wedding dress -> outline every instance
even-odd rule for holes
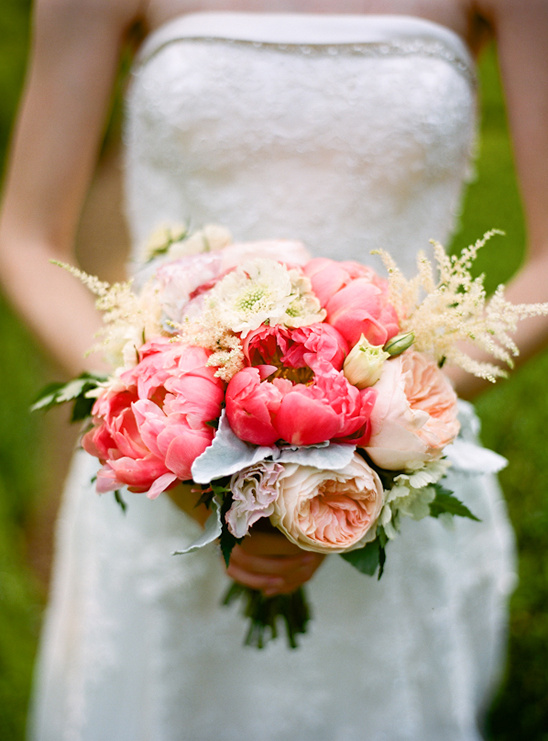
[[[514,581],[512,535],[496,483],[489,477],[452,473],[449,484],[482,521],[458,520],[451,528],[434,519],[404,522],[400,537],[388,546],[386,572],[380,581],[360,574],[338,556],[329,556],[308,586],[315,619],[297,651],[289,651],[281,640],[261,651],[242,647],[245,626],[237,610],[218,606],[227,584],[215,546],[187,556],[169,555],[195,539],[198,527],[164,496],[155,501],[127,493],[128,509],[125,515],[110,496],[97,497],[90,482],[98,464],[79,452],[69,479],[59,524],[57,566],[38,668],[32,727],[35,741],[359,741],[470,741],[480,738],[481,715],[499,673],[504,641],[507,596]],[[313,254],[361,260],[382,268],[371,249],[387,248],[404,268],[412,270],[417,250],[427,248],[430,238],[446,241],[458,215],[461,190],[468,174],[475,133],[475,87],[473,65],[465,45],[452,31],[426,20],[401,16],[371,16],[211,13],[182,16],[152,33],[137,59],[128,97],[126,134],[128,215],[134,243],[133,269],[138,272],[147,236],[160,224],[189,221],[195,229],[209,222],[228,226],[237,240],[286,237],[304,240]],[[468,406],[463,413],[463,436],[473,440],[478,424]]]

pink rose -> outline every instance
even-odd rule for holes
[[[270,521],[291,541],[303,549],[323,553],[338,553],[358,548],[375,537],[375,526],[383,504],[383,488],[379,477],[357,453],[350,463],[341,471],[331,471],[295,464],[285,464],[285,471],[278,480],[279,492]]]
[[[388,283],[377,275],[371,268],[352,262],[338,262],[324,258],[316,258],[305,264],[304,271],[311,282],[313,290],[327,314],[326,321],[340,332],[351,346],[355,345],[363,334],[372,345],[382,346],[399,331],[398,319],[394,308],[388,299]]]
[[[348,382],[343,373],[328,367],[321,372],[316,372],[312,383],[293,383],[285,378],[267,379],[277,370],[275,366],[261,366],[257,368],[244,368],[231,379],[226,392],[226,412],[231,428],[239,438],[257,445],[271,445],[281,439],[293,445],[311,445],[330,440],[365,445],[369,437],[369,419],[375,400],[376,393],[374,389],[359,390]]]
[[[440,458],[445,447],[454,440],[460,430],[457,415],[457,397],[449,381],[433,360],[423,354],[410,350],[384,363],[381,379],[375,385],[377,397],[371,417],[371,437],[365,449],[374,463],[384,469],[409,471],[419,468],[426,462]]]
[[[148,343],[139,350],[139,363],[133,368],[123,373],[114,385],[106,390],[97,400],[93,409],[93,428],[81,439],[84,449],[104,464],[97,477],[97,490],[103,493],[126,485],[136,492],[147,492],[148,497],[153,498],[179,480],[191,480],[190,468],[193,462],[211,442],[215,431],[207,423],[219,417],[223,398],[223,382],[214,376],[214,369],[206,367],[209,353],[201,348],[182,345],[166,339]]]

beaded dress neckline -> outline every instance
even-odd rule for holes
[[[378,45],[387,53],[394,49],[411,53],[416,49],[445,59],[456,67],[473,82],[475,78],[475,65],[473,57],[465,41],[452,29],[436,22],[414,16],[391,14],[315,14],[293,13],[262,13],[231,11],[227,12],[198,12],[177,16],[154,29],[145,40],[137,57],[137,64],[143,64],[169,44],[183,40],[221,40],[236,43],[249,43],[259,47],[265,45],[305,47],[304,51],[313,52],[315,47],[325,47],[354,46],[356,54],[364,51],[364,46]]]

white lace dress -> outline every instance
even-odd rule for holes
[[[164,497],[152,502],[130,493],[125,516],[110,496],[97,497],[90,482],[97,463],[78,453],[68,484],[59,524],[57,563],[37,674],[32,737],[36,741],[217,741],[469,741],[480,738],[478,722],[498,673],[503,650],[507,595],[513,582],[512,537],[499,491],[491,478],[454,475],[451,484],[483,522],[459,521],[450,530],[436,520],[406,521],[400,538],[389,545],[386,572],[380,581],[361,575],[339,557],[329,557],[308,586],[315,620],[298,650],[291,652],[280,642],[260,651],[241,648],[245,628],[237,611],[218,607],[226,582],[215,547],[182,558],[169,555],[195,538],[197,526]],[[164,222],[219,223],[229,226],[236,239],[283,237],[304,239],[313,254],[370,261],[373,247],[388,248],[401,264],[412,267],[416,250],[427,247],[429,238],[446,240],[457,216],[475,131],[474,73],[466,47],[450,30],[427,21],[403,16],[313,16],[212,13],[181,16],[148,38],[137,62],[128,99],[126,138],[128,214],[134,240],[134,268],[138,270],[143,243],[154,228]],[[475,435],[476,423],[469,409],[465,410],[464,435]]]

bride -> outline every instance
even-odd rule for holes
[[[474,57],[490,34],[497,38],[530,237],[529,259],[507,292],[513,301],[548,301],[548,183],[544,175],[548,149],[548,61],[544,42],[548,31],[548,4],[542,1],[470,0],[203,0],[36,0],[32,62],[13,147],[0,230],[0,263],[4,285],[24,317],[68,373],[79,373],[99,322],[90,295],[70,275],[48,264],[51,257],[73,263],[72,244],[80,208],[92,172],[122,47],[132,27],[140,22],[149,34],[135,59],[128,97],[125,135],[127,214],[133,241],[131,270],[138,273],[147,236],[160,223],[189,220],[196,227],[213,222],[226,224],[237,239],[284,237],[303,239],[314,254],[366,261],[373,246],[386,248],[406,267],[431,238],[448,240],[469,164],[475,129]],[[241,648],[243,627],[239,614],[218,608],[227,578],[215,549],[176,559],[169,554],[195,538],[200,526],[182,487],[153,503],[133,495],[125,517],[110,499],[93,496],[94,461],[79,452],[69,476],[59,526],[56,571],[37,672],[30,737],[36,741],[208,741],[213,739],[470,741],[481,738],[481,719],[498,676],[503,649],[507,597],[513,582],[512,537],[498,488],[492,478],[453,474],[450,484],[481,518],[481,523],[458,522],[449,531],[435,521],[412,522],[391,546],[388,566],[381,582],[361,576],[339,557],[322,558],[292,547],[281,537],[255,533],[235,549],[228,572],[232,578],[268,594],[288,592],[307,581],[316,619],[297,652],[275,644],[261,652]],[[548,331],[546,319],[524,323],[520,338],[522,357],[532,354]],[[478,425],[470,407],[463,407],[463,434],[473,440]],[[472,378],[454,376],[460,395],[472,396],[477,390]]]

